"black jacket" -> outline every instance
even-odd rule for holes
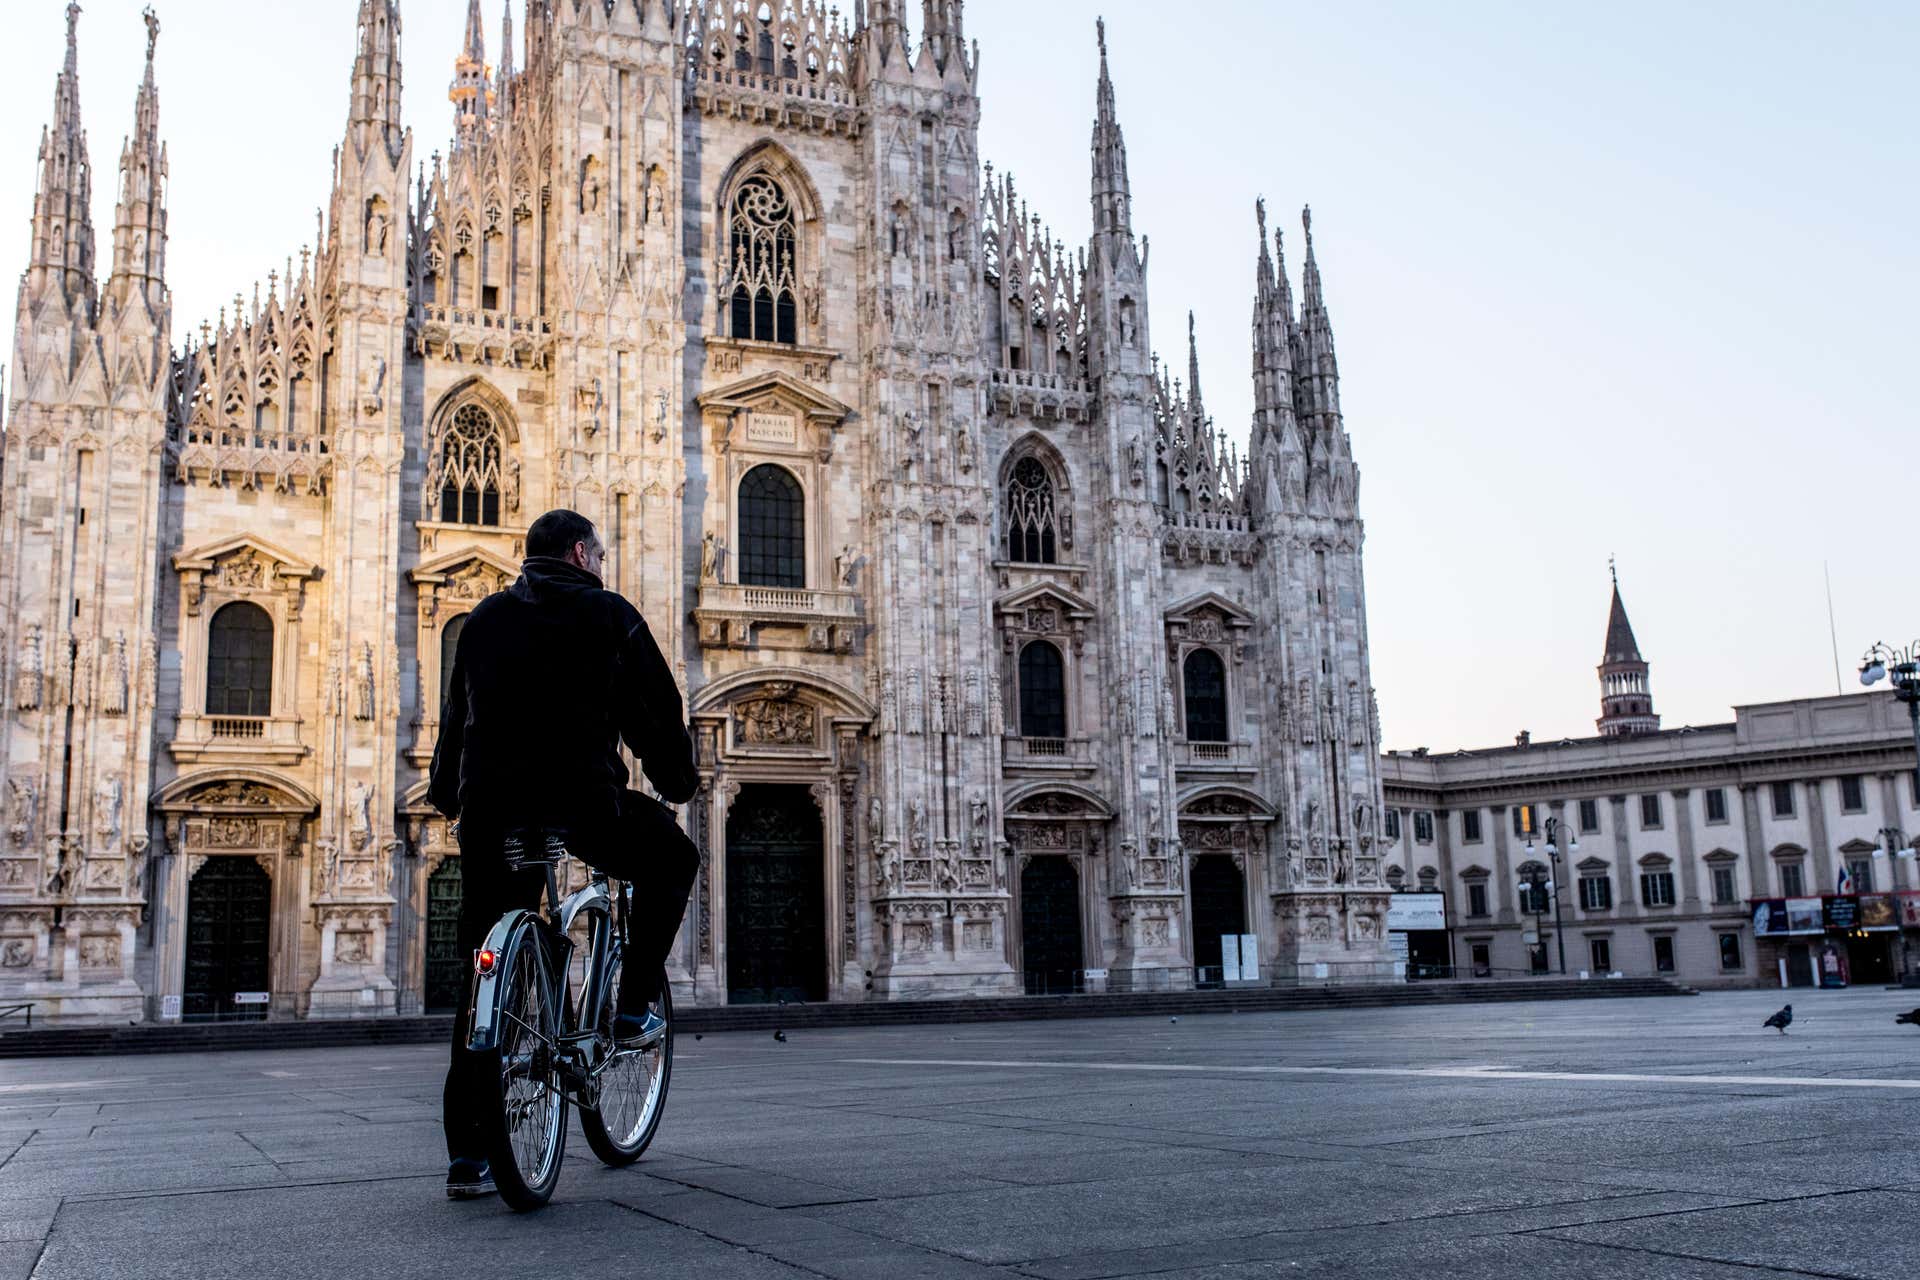
[[[624,739],[659,794],[677,804],[692,798],[699,782],[677,682],[636,608],[589,573],[557,558],[528,557],[520,578],[507,590],[488,596],[473,610],[460,636],[430,774],[430,800],[440,812],[497,828],[537,824],[580,830],[612,823],[629,776],[618,749]]]

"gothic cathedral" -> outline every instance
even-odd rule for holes
[[[1244,458],[1207,417],[1190,329],[1184,377],[1153,354],[1146,238],[1138,235],[1103,32],[1091,151],[1091,239],[1063,245],[978,156],[978,48],[963,37],[961,0],[923,0],[917,40],[898,0],[864,0],[847,22],[820,0],[528,0],[490,66],[476,0],[453,68],[451,146],[422,162],[403,127],[400,0],[360,0],[348,112],[316,241],[209,325],[176,331],[166,279],[166,174],[149,14],[148,61],[121,161],[109,269],[98,284],[73,6],[40,161],[0,480],[0,996],[57,1019],[353,1016],[443,1010],[464,998],[469,959],[454,952],[460,856],[423,792],[452,651],[474,601],[514,580],[527,523],[553,505],[581,510],[604,531],[608,583],[639,605],[683,679],[704,785],[683,816],[704,863],[672,962],[677,1000],[704,1003],[1183,987],[1246,973],[1336,981],[1390,975],[1357,486],[1309,222],[1297,305],[1276,234],[1260,225],[1253,309],[1256,409]]]

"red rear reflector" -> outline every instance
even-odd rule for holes
[[[476,971],[481,974],[491,974],[495,969],[497,958],[495,952],[484,949],[477,952],[476,957]]]

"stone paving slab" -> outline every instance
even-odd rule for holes
[[[536,1215],[444,1200],[439,1102],[444,1050],[404,1046],[0,1062],[0,1280],[178,1277],[679,1276],[856,1280],[1118,1280],[1123,1277],[1479,1277],[1499,1274],[1692,1280],[1794,1276],[1911,1277],[1920,1271],[1920,1175],[1920,1038],[1890,1022],[1905,994],[1849,991],[1809,997],[1787,1042],[1757,1031],[1778,993],[1724,993],[1692,999],[1187,1017],[1149,1027],[1141,1020],[817,1030],[683,1039],[661,1137],[635,1169],[604,1170],[574,1133],[556,1203]],[[1434,1075],[1463,1066],[1561,1074],[1553,1079]],[[1827,1085],[1821,1077],[1883,1082],[1867,1089]]]

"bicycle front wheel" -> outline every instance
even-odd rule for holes
[[[490,1162],[500,1197],[517,1212],[537,1208],[547,1203],[557,1183],[564,1153],[566,1106],[555,1045],[562,1016],[544,968],[537,932],[529,925],[506,950],[507,971],[501,994],[501,1021],[491,1077],[498,1087],[490,1113]]]
[[[656,976],[657,992],[647,1007],[666,1022],[666,1032],[660,1040],[644,1050],[617,1050],[600,1073],[598,1106],[580,1114],[582,1132],[599,1160],[612,1167],[624,1167],[638,1160],[656,1134],[664,1106],[672,1065],[673,1026],[670,989],[663,971]],[[614,1012],[611,994],[618,982],[608,983],[609,996],[602,1014],[609,1026]],[[615,967],[621,981],[627,977]]]

